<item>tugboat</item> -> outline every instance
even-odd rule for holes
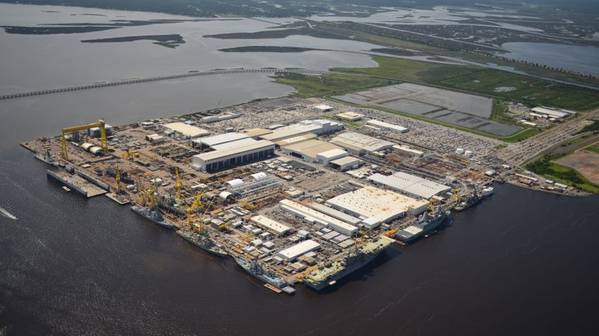
[[[138,205],[134,205],[130,207],[132,211],[158,225],[167,229],[175,229],[176,227],[175,225],[166,221],[158,208],[150,208]]]
[[[442,210],[441,208],[435,208],[430,215],[428,212],[423,213],[417,220],[416,224],[410,226],[397,232],[395,236],[396,239],[406,244],[410,243],[426,235],[435,230],[442,225],[449,216],[450,212],[446,210]]]
[[[258,261],[254,260],[252,261],[248,261],[240,257],[234,257],[235,262],[243,269],[249,274],[260,280],[277,288],[282,289],[288,287],[288,283],[270,272],[266,270],[260,265]]]
[[[203,233],[199,233],[191,231],[185,230],[179,230],[175,232],[184,239],[190,243],[213,255],[221,257],[227,256],[228,254],[223,248],[215,243],[207,234]]]

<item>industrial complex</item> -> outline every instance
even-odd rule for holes
[[[299,283],[318,290],[335,286],[339,280],[366,265],[394,243],[408,244],[433,233],[450,219],[450,211],[458,211],[474,205],[493,192],[492,184],[512,175],[516,179],[526,178],[525,172],[513,174],[509,163],[494,156],[498,141],[372,109],[355,109],[336,101],[286,97],[259,101],[176,117],[156,119],[122,126],[109,126],[104,121],[64,128],[58,137],[38,139],[22,144],[48,165],[48,177],[64,185],[65,190],[76,191],[89,198],[104,194],[120,205],[130,205],[134,212],[165,229],[174,229],[183,238],[216,257],[232,257],[239,266],[275,292],[293,293]],[[381,103],[398,95],[397,90],[420,91],[421,87],[401,87],[375,91]],[[444,93],[435,91],[439,99],[415,95],[428,104],[440,104]],[[535,111],[553,117],[560,117],[544,110]],[[487,100],[479,99],[478,104],[488,106]],[[464,110],[468,106],[453,106]]]

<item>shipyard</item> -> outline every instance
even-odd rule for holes
[[[173,117],[153,119],[122,126],[110,125],[104,120],[76,126],[65,125],[59,136],[41,138],[21,144],[47,165],[48,178],[57,181],[66,191],[77,192],[88,198],[104,195],[120,206],[130,206],[132,211],[165,230],[174,230],[182,238],[217,258],[232,258],[238,266],[274,292],[293,294],[299,284],[318,290],[336,287],[338,281],[368,264],[389,247],[403,248],[436,232],[451,221],[451,212],[465,210],[493,194],[493,183],[520,183],[530,177],[497,155],[500,141],[370,108],[357,108],[338,100],[289,96],[253,101],[249,103]]]

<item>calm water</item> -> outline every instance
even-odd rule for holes
[[[572,45],[549,43],[515,42],[502,44],[502,47],[509,51],[505,56],[520,60],[528,61],[547,65],[581,73],[599,75],[599,47],[590,46]]]
[[[126,209],[102,198],[87,201],[75,194],[67,193],[46,179],[43,166],[16,143],[40,135],[55,134],[62,125],[104,117],[114,125],[164,115],[173,115],[246,101],[257,97],[285,95],[289,90],[260,75],[237,75],[155,83],[4,102],[0,104],[0,206],[20,218],[16,221],[0,216],[0,327],[6,327],[9,335],[351,335],[375,334],[402,335],[565,335],[597,335],[599,327],[595,321],[599,299],[599,256],[595,238],[599,233],[599,197],[567,198],[500,185],[495,196],[476,208],[457,215],[452,227],[407,249],[393,248],[372,268],[347,280],[339,290],[323,295],[300,287],[296,296],[276,296],[250,279],[229,260],[215,259],[170,233],[139,218]],[[192,56],[176,49],[172,63],[155,60],[157,69],[143,64],[162,52],[174,51],[139,41],[134,48],[121,43],[113,46],[114,53],[134,55],[105,70],[91,65],[86,73],[63,74],[58,83],[106,79],[134,66],[136,75],[165,73],[178,67],[179,60]],[[339,54],[277,55],[286,64],[329,59],[330,64],[351,63],[362,59],[340,59]],[[5,81],[12,65],[1,59],[0,79],[5,87],[13,82],[24,87],[36,86],[35,72],[26,71]],[[58,60],[51,58],[39,85],[54,84],[53,76],[62,72],[52,68]],[[26,37],[29,50],[44,49],[37,37]],[[0,34],[1,53],[5,53],[6,38],[22,40]],[[79,55],[87,54],[79,44],[73,44],[73,52]],[[198,66],[215,67],[198,59]],[[58,49],[47,54],[62,57]],[[237,56],[241,63],[248,54]],[[78,59],[72,66],[83,67]]]

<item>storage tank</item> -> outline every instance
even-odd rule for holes
[[[456,148],[456,154],[460,154],[458,155],[464,154],[464,149],[462,148]]]
[[[98,146],[94,146],[90,148],[89,147],[89,152],[90,152],[95,155],[101,155],[102,153],[102,148]]]
[[[95,146],[91,143],[83,143],[80,147],[87,151],[89,151],[91,147],[93,147]]]

